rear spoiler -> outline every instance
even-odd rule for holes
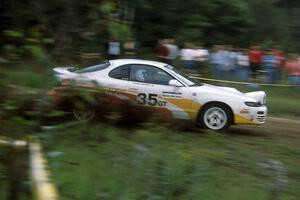
[[[76,70],[75,69],[74,67],[57,67],[53,68],[53,69],[55,77],[59,79],[60,80],[68,78],[72,78],[78,75],[74,72],[72,72]]]

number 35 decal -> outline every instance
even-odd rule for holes
[[[145,104],[152,106],[157,106],[155,105],[162,106],[166,106],[166,103],[168,102],[163,101],[159,101],[157,98],[158,95],[156,94],[148,94],[148,95],[144,93],[139,93],[137,96],[137,102],[142,105],[147,105]]]

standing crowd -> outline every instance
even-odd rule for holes
[[[178,56],[179,57],[185,70],[191,71],[196,70],[200,70],[205,67],[210,66],[215,78],[220,79],[247,81],[256,81],[262,77],[263,77],[265,82],[273,84],[278,83],[284,73],[283,72],[288,74],[290,83],[296,85],[300,85],[300,57],[295,54],[289,54],[286,58],[281,50],[273,49],[264,49],[263,51],[259,45],[252,45],[249,50],[245,49],[236,48],[230,45],[215,45],[210,52],[199,44],[188,43],[184,43],[182,49],[179,49],[174,39],[163,39],[158,41],[157,56],[160,61],[170,64],[172,64]]]
[[[176,44],[173,38],[161,39],[158,42],[156,54],[159,61],[176,66],[177,58],[179,58],[182,64],[183,69],[190,73],[202,71],[205,68],[209,67],[216,79],[220,79],[244,81],[262,81],[273,84],[278,83],[286,73],[290,83],[296,85],[300,85],[300,57],[296,54],[289,54],[285,56],[282,51],[275,49],[263,49],[258,45],[253,45],[248,49],[237,48],[230,45],[214,45],[210,51],[204,48],[201,44],[191,43],[184,43],[181,49]],[[112,59],[120,58],[120,56],[127,58],[136,58],[137,46],[135,41],[133,38],[129,38],[121,44],[120,42],[112,39],[107,42],[106,48],[107,58]]]

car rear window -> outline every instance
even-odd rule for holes
[[[110,66],[110,63],[108,62],[100,64],[99,64],[85,68],[75,71],[77,73],[88,73],[102,70]]]
[[[129,80],[130,76],[130,71],[131,65],[125,65],[118,67],[114,69],[111,72],[110,70],[109,76],[113,78],[124,80]]]

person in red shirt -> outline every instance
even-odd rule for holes
[[[259,45],[254,45],[251,48],[250,52],[249,50],[249,55],[250,67],[253,80],[254,79],[256,79],[256,76],[258,72],[257,71],[261,69],[262,56],[262,52]]]
[[[289,79],[290,83],[296,85],[300,85],[300,57],[297,57],[299,56],[295,54],[291,54],[290,57],[290,59],[286,62],[285,66],[287,69],[289,73]]]
[[[157,56],[160,62],[163,62],[169,64],[168,61],[167,56],[168,58],[169,52],[169,51],[166,45],[166,43],[164,39],[160,39],[158,42],[157,52]]]
[[[280,50],[276,50],[278,49],[274,50],[273,49],[273,53],[277,58],[279,62],[278,63],[278,67],[280,68],[284,68],[285,60],[285,58],[283,52]]]

